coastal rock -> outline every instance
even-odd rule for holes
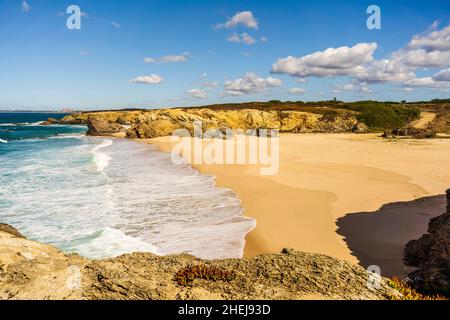
[[[98,117],[90,117],[88,120],[88,130],[86,134],[89,135],[95,136],[112,134],[125,131],[125,129],[121,125],[116,122],[109,121]]]
[[[275,129],[284,132],[300,133],[317,132],[351,132],[358,122],[352,113],[331,117],[325,117],[325,115],[308,112],[284,110],[285,111],[252,109],[228,109],[190,108],[183,109],[179,108],[167,109],[132,111],[111,111],[74,114],[64,117],[60,122],[67,124],[86,124],[90,126],[89,135],[106,134],[110,131],[115,132],[116,129],[112,128],[113,124],[130,126],[126,132],[127,138],[152,138],[172,135],[173,131],[179,129],[186,129],[192,136],[195,128],[201,128],[202,133],[212,129],[224,132],[228,129],[236,130]],[[98,123],[92,123],[92,119],[96,119]],[[105,121],[99,124],[101,120]]]
[[[60,124],[60,121],[54,118],[50,118],[52,117],[49,118],[40,125],[49,125]]]
[[[368,274],[362,267],[320,254],[312,254],[299,252],[292,249],[285,249],[279,254],[266,254],[251,258],[233,259],[201,260],[186,254],[166,256],[159,256],[149,253],[135,253],[102,260],[89,260],[74,254],[65,254],[53,247],[13,236],[9,233],[0,231],[0,299],[193,299],[385,299],[400,294],[386,284],[386,279],[381,279],[380,287],[368,288],[367,284]],[[179,284],[174,275],[188,266],[200,266],[205,269],[215,268],[234,275],[227,280],[198,278],[188,285]]]
[[[18,230],[11,226],[7,224],[0,223],[0,232],[8,233],[16,237],[21,238],[25,238]]]
[[[411,266],[418,267],[419,270],[412,272],[409,276],[413,285],[419,289],[426,292],[439,293],[450,297],[450,188],[446,193],[448,203],[447,208],[447,212],[437,217],[430,220],[427,234],[423,235],[420,239],[408,242],[405,248],[405,263]]]

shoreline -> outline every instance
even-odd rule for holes
[[[444,140],[417,140],[388,142],[372,134],[357,135],[353,134],[282,134],[280,140],[280,171],[274,176],[259,176],[258,166],[252,165],[191,165],[201,173],[214,176],[217,186],[231,189],[239,196],[244,210],[243,215],[256,219],[256,228],[247,234],[244,257],[250,257],[264,253],[278,253],[284,246],[307,252],[324,254],[354,263],[360,263],[361,259],[350,247],[343,235],[338,234],[337,220],[355,212],[373,212],[390,203],[415,200],[423,197],[443,194],[450,184],[450,161],[444,156],[450,152],[450,145]],[[139,141],[156,145],[162,152],[170,152],[173,145],[169,137],[145,139]],[[423,225],[401,237],[400,245],[425,233],[429,219],[422,219]],[[394,256],[390,253],[390,259],[398,261],[402,259],[401,252]],[[334,163],[327,163],[325,159],[333,159]]]

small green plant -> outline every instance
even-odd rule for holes
[[[236,274],[232,271],[225,270],[214,266],[210,266],[203,264],[198,265],[190,265],[180,270],[175,274],[174,279],[179,285],[186,286],[192,285],[192,282],[196,279],[202,279],[212,281],[231,281],[236,278]]]
[[[419,292],[412,288],[404,281],[396,277],[392,277],[394,278],[388,280],[388,285],[392,288],[400,292],[402,295],[401,297],[391,296],[390,299],[393,300],[447,300],[446,298],[440,295],[425,295]]]

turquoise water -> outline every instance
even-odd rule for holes
[[[85,137],[86,126],[42,126],[39,122],[58,115],[44,114],[0,114],[0,221],[14,226],[30,239],[54,245],[67,252],[75,252],[90,258],[100,258],[111,257],[130,252],[143,251],[164,254],[187,252],[202,258],[222,258],[243,256],[244,236],[255,226],[255,221],[243,216],[239,200],[232,191],[216,187],[212,177],[200,175],[186,164],[173,164],[169,154],[158,152],[152,145],[111,138]]]

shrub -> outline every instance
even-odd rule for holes
[[[174,279],[179,285],[188,286],[192,284],[195,279],[202,279],[212,281],[232,281],[236,276],[233,271],[224,270],[218,267],[201,264],[202,265],[190,265],[180,270],[175,274]]]
[[[392,277],[394,278],[388,280],[388,285],[392,288],[398,291],[402,294],[402,297],[398,297],[394,296],[388,297],[392,300],[448,300],[444,297],[439,295],[425,295],[419,292],[412,288],[404,281],[396,277]]]

